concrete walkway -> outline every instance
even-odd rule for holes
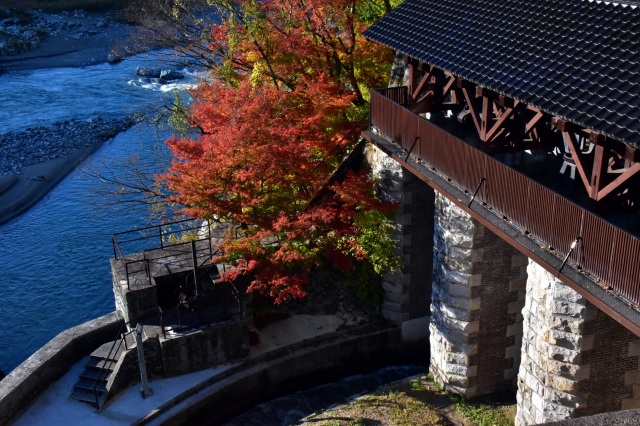
[[[130,425],[167,403],[173,398],[202,382],[231,367],[224,366],[172,378],[154,381],[150,386],[154,394],[146,399],[142,399],[139,385],[133,386],[124,392],[101,412],[96,411],[93,407],[69,397],[78,378],[84,367],[85,359],[78,363],[44,393],[38,399],[13,425],[18,426],[84,426],[88,425],[97,426]]]
[[[135,385],[121,394],[102,411],[98,412],[87,404],[74,400],[69,397],[87,359],[85,358],[76,364],[60,379],[41,395],[34,403],[13,425],[20,426],[31,426],[116,425],[129,425],[160,411],[169,409],[183,400],[181,396],[193,389],[200,387],[215,376],[229,369],[236,367],[241,363],[222,366],[176,377],[154,381],[149,384],[154,394],[144,400],[141,396],[140,385]],[[253,358],[324,335],[333,333],[340,329],[363,323],[364,317],[346,317],[339,315],[308,315],[300,314],[268,325],[260,330],[260,344],[251,348],[249,359]]]

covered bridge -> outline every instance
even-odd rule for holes
[[[629,1],[551,0],[407,0],[366,32],[366,38],[396,50],[395,86],[371,92],[370,129],[362,134],[374,145],[370,156],[390,194],[403,202],[398,215],[406,237],[401,239],[407,262],[403,275],[386,277],[385,315],[403,324],[429,316],[432,375],[448,389],[472,397],[517,387],[518,407],[516,423],[522,426],[640,406],[640,7]]]

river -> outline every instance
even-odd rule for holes
[[[96,191],[98,180],[89,172],[106,165],[119,174],[134,160],[146,171],[161,172],[168,163],[168,154],[163,142],[170,133],[147,123],[141,123],[122,133],[106,143],[27,212],[0,226],[0,288],[3,294],[0,309],[0,322],[3,326],[3,343],[0,352],[0,370],[8,373],[61,331],[114,310],[109,263],[112,252],[110,237],[112,233],[149,225],[156,222],[148,208],[141,205],[122,205]],[[172,92],[196,84],[196,79],[192,76],[175,84],[153,84],[135,76],[136,66],[155,66],[152,55],[134,57],[115,65],[103,64],[82,68],[61,68],[9,73],[0,76],[0,85],[3,95],[0,99],[0,127],[3,132],[23,129],[69,119],[112,118],[134,113],[146,113],[159,106],[172,96]]]

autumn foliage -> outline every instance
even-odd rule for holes
[[[384,2],[315,0],[299,2],[273,1],[214,2],[223,17],[220,24],[211,29],[208,48],[219,56],[219,64],[213,68],[214,82],[198,86],[191,94],[193,99],[188,115],[189,124],[198,131],[196,136],[175,136],[167,142],[175,156],[170,171],[161,177],[175,194],[171,200],[185,207],[184,213],[199,218],[234,224],[221,248],[224,254],[217,259],[238,266],[225,274],[228,280],[243,274],[251,279],[249,290],[267,293],[278,302],[304,296],[308,271],[329,263],[348,273],[380,273],[382,269],[397,266],[387,215],[395,206],[382,203],[376,196],[373,183],[365,168],[337,179],[331,179],[342,158],[335,155],[337,146],[352,146],[359,135],[353,119],[366,110],[368,87],[383,84],[390,52],[364,40],[360,33],[385,11]]]

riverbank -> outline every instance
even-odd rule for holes
[[[87,121],[71,121],[56,123],[51,126],[34,128],[19,132],[12,132],[0,135],[0,151],[3,155],[0,159],[0,225],[25,211],[39,200],[72,170],[106,141],[133,125],[133,120],[127,118],[111,120],[97,119]]]
[[[24,71],[46,68],[73,67],[81,67],[101,63],[120,60],[132,52],[131,37],[141,29],[121,22],[117,14],[90,14],[79,11],[70,13],[52,14],[34,13],[35,17],[33,26],[22,26],[18,23],[10,22],[4,23],[3,31],[13,30],[19,39],[32,34],[46,33],[45,38],[32,40],[26,38],[25,42],[38,46],[16,54],[0,55],[0,70],[5,72]],[[137,46],[136,51],[152,48]]]
[[[74,121],[59,123],[20,132],[0,134],[0,225],[22,213],[38,201],[72,170],[103,143],[134,124],[130,119],[114,120],[104,120],[97,118],[86,122]],[[35,11],[32,26],[23,26],[16,20],[3,20],[2,29],[5,33],[13,31],[19,39],[35,32],[48,34],[36,47],[22,53],[0,56],[0,69],[4,72],[20,72],[46,68],[80,67],[122,59],[127,54],[132,52],[130,39],[132,35],[141,30],[119,21],[116,14],[88,14],[81,11],[51,15]]]

